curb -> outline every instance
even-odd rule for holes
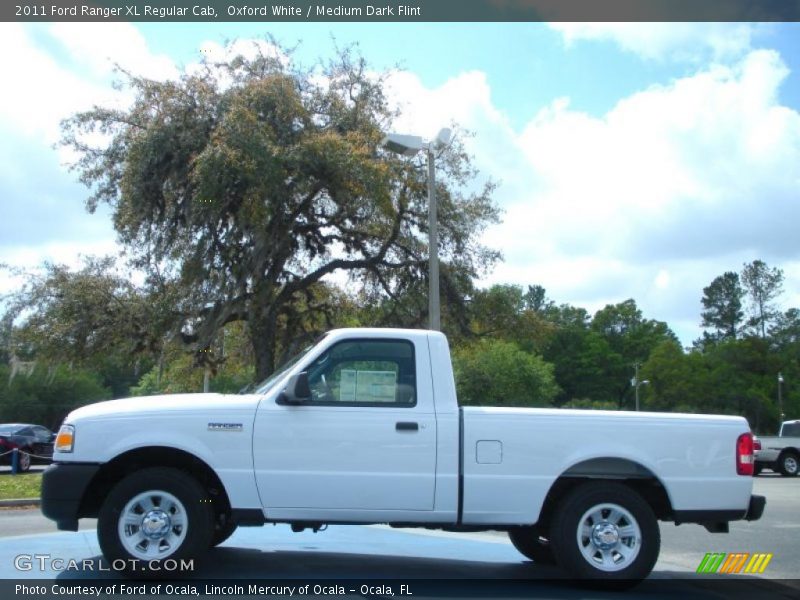
[[[41,498],[30,498],[28,499],[16,499],[0,500],[0,508],[10,508],[32,506],[37,506],[37,507],[41,505]]]

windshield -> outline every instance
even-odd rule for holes
[[[0,435],[10,435],[15,433],[19,428],[18,426],[8,425],[4,425],[6,426],[0,426]]]
[[[256,385],[252,393],[259,394],[264,394],[268,392],[276,382],[282,378],[286,373],[289,370],[304,356],[326,336],[323,335],[313,343],[304,348],[299,352],[290,358],[270,376],[260,383]]]

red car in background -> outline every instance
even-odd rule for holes
[[[49,462],[52,458],[55,434],[47,428],[39,425],[29,424],[0,424],[0,460],[0,464],[12,465],[13,449],[16,448],[20,451],[18,455],[18,467],[21,472],[28,471],[33,462]]]

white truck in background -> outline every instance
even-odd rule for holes
[[[56,440],[53,465],[43,474],[42,511],[62,529],[77,531],[80,517],[98,517],[98,541],[107,560],[130,562],[132,574],[140,573],[142,562],[191,557],[227,539],[237,527],[287,522],[296,531],[321,528],[326,524],[384,524],[456,531],[505,530],[520,553],[538,563],[556,563],[577,578],[631,583],[649,575],[660,553],[659,521],[702,524],[711,532],[727,532],[729,521],[760,519],[766,499],[752,494],[753,438],[746,421],[740,417],[547,409],[458,407],[447,339],[440,332],[391,329],[345,329],[330,332],[247,395],[191,394],[107,401],[79,408],[67,416]]]
[[[755,475],[759,474],[765,468],[778,472],[782,475],[791,477],[796,476],[800,473],[800,420],[782,422],[778,436],[759,436],[760,448],[755,451]]]

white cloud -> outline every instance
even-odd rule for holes
[[[101,99],[108,94],[88,84],[77,75],[61,68],[52,56],[35,45],[26,30],[17,23],[1,23],[0,28],[0,53],[6,57],[14,56],[13,60],[0,60],[0,78],[13,93],[0,94],[0,121],[25,135],[39,137],[49,144],[58,140],[58,125],[60,120],[75,110],[90,107],[93,99]]]
[[[162,80],[176,77],[178,72],[172,60],[167,56],[153,54],[149,49],[143,35],[130,23],[116,22],[102,23],[58,23],[50,26],[48,32],[63,45],[73,60],[85,67],[90,68],[94,76],[106,76],[112,73],[116,64],[137,75],[143,75],[153,79]]]
[[[40,143],[43,153],[59,141],[61,120],[97,105],[122,108],[130,104],[132,97],[131,91],[114,89],[110,83],[119,77],[113,73],[115,64],[133,74],[159,79],[177,76],[177,70],[169,57],[151,54],[140,32],[130,23],[59,23],[41,27],[25,27],[16,23],[1,23],[0,28],[0,52],[4,56],[14,56],[13,60],[0,61],[0,80],[8,82],[14,92],[0,95],[0,126]],[[77,158],[68,147],[57,147],[59,162],[65,165],[73,163]],[[103,136],[96,134],[83,138],[89,144],[102,144]],[[47,52],[40,44],[42,38],[63,52]]]
[[[696,60],[711,54],[712,59],[720,59],[738,56],[750,49],[753,37],[757,30],[758,25],[743,23],[625,23],[600,22],[596,23],[550,23],[550,27],[561,34],[568,47],[581,40],[610,41],[615,43],[624,50],[634,53],[647,60]]]
[[[19,247],[3,253],[2,262],[15,267],[19,267],[29,270],[36,269],[46,261],[67,266],[72,269],[79,269],[83,264],[81,257],[113,255],[118,252],[118,248],[112,239],[77,244],[73,242],[63,243],[59,242],[49,243],[33,246]],[[4,269],[0,269],[0,296],[7,294],[19,289],[26,279]]]
[[[393,124],[394,132],[419,135],[431,140],[441,128],[456,123],[477,135],[466,141],[481,168],[482,174],[496,180],[501,179],[506,194],[516,189],[521,194],[525,187],[517,187],[524,182],[517,176],[528,167],[516,135],[507,117],[492,102],[490,86],[485,73],[478,71],[463,72],[453,77],[436,89],[427,89],[413,72],[398,71],[391,74],[387,81],[387,95],[393,107],[400,109],[401,115]]]
[[[588,256],[623,262],[631,275],[620,284],[620,297],[646,298],[652,287],[651,303],[660,305],[668,313],[677,310],[670,304],[697,304],[703,285],[725,270],[738,270],[743,262],[757,258],[782,262],[798,261],[800,252],[793,229],[800,218],[798,165],[800,161],[800,114],[777,103],[777,90],[789,72],[775,52],[754,51],[733,67],[713,67],[665,86],[655,86],[623,100],[601,119],[571,111],[566,103],[558,102],[537,114],[520,136],[530,167],[535,194],[531,199],[515,199],[513,217],[495,233],[499,239],[510,239],[509,222],[532,224],[525,235],[515,234],[515,254],[541,257],[544,249],[549,255],[573,257]],[[555,287],[570,297],[582,290],[559,277]],[[669,287],[659,277],[664,261],[671,261]],[[704,280],[685,276],[688,269],[701,273]],[[572,268],[592,277],[574,258]],[[652,283],[648,286],[636,273],[648,273]]]
[[[1,23],[0,28],[0,54],[15,59],[0,61],[0,80],[5,81],[14,92],[0,95],[0,122],[28,136],[35,136],[47,144],[54,144],[59,138],[59,124],[62,119],[80,110],[87,110],[95,104],[119,106],[130,102],[130,96],[112,89],[110,85],[113,64],[118,64],[134,73],[156,78],[171,77],[177,72],[168,57],[150,54],[143,38],[133,25],[126,23],[107,23],[53,24],[46,29],[26,27],[16,23]],[[33,38],[33,33],[43,36],[51,43],[61,46],[66,51],[59,57],[43,49]]]
[[[661,289],[665,289],[669,287],[670,283],[670,276],[669,271],[665,269],[661,269],[656,276],[654,280],[654,284],[656,288]]]
[[[506,258],[486,282],[542,283],[557,302],[568,301],[594,311],[606,303],[635,298],[648,316],[668,321],[687,344],[698,335],[701,289],[725,270],[739,270],[744,262],[759,258],[787,270],[787,300],[800,297],[800,244],[794,230],[800,219],[800,176],[800,114],[778,103],[778,91],[789,72],[777,53],[770,51],[752,51],[730,66],[715,65],[663,85],[655,85],[619,101],[607,114],[597,117],[571,109],[569,99],[556,99],[536,113],[518,134],[494,105],[485,75],[478,72],[462,73],[435,89],[426,89],[415,75],[401,72],[391,79],[393,95],[406,110],[400,124],[405,132],[431,135],[451,117],[477,134],[470,142],[481,172],[504,181],[496,197],[505,209],[504,222],[487,233],[486,243],[502,250]]]
[[[177,72],[168,57],[152,55],[143,38],[133,25],[125,23],[59,24],[44,26],[25,26],[15,23],[1,23],[0,28],[0,53],[9,59],[0,61],[0,79],[6,84],[5,93],[0,94],[0,129],[4,134],[2,178],[3,202],[10,203],[3,214],[13,221],[4,223],[1,262],[29,268],[46,259],[75,264],[79,254],[107,253],[115,251],[114,232],[107,216],[83,214],[84,189],[69,183],[75,178],[55,163],[52,147],[60,138],[60,121],[70,115],[97,105],[123,107],[131,101],[130,93],[114,90],[110,84],[114,77],[112,73],[114,62],[134,73],[155,78],[168,77]],[[59,148],[57,155],[62,164],[73,158],[65,148]],[[0,281],[0,291],[11,283]]]
[[[666,233],[675,241],[690,242],[694,252],[700,251],[697,236],[708,235],[709,241],[738,245],[737,239],[725,239],[714,231],[716,225],[725,223],[728,233],[737,233],[739,240],[766,241],[770,233],[761,228],[760,237],[751,235],[755,222],[743,223],[730,215],[762,212],[764,202],[797,212],[795,204],[783,206],[797,190],[796,166],[800,157],[800,114],[777,104],[777,88],[788,73],[776,53],[765,51],[753,52],[734,68],[717,67],[660,87],[654,87],[620,101],[605,117],[595,118],[572,111],[562,102],[541,111],[522,133],[521,142],[543,194],[550,200],[537,204],[537,217],[555,225],[567,207],[572,210],[569,228],[550,233],[547,237],[568,245],[590,233],[595,253],[616,253],[629,246],[644,250],[652,240],[640,241],[645,233],[663,241]],[[702,253],[715,253],[713,245]],[[670,249],[662,246],[659,252],[670,253]],[[675,247],[673,257],[684,252]],[[684,222],[690,215],[694,223]]]

